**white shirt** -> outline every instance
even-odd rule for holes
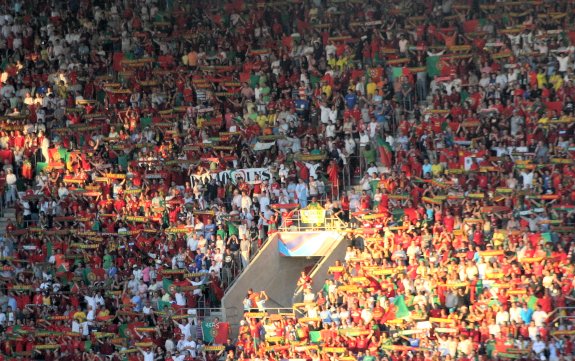
[[[537,326],[529,326],[528,329],[529,338],[533,341],[537,340],[536,339],[536,336],[539,335],[539,330]]]
[[[509,310],[510,320],[518,323],[519,322],[522,320],[520,315],[521,309],[518,307],[511,307]]]
[[[488,326],[490,334],[496,336],[496,337],[499,336],[500,332],[500,326],[497,324],[493,324]]]
[[[72,327],[71,328],[72,332],[79,333],[80,333],[80,326],[82,326],[78,322],[74,320],[72,323]]]
[[[363,132],[360,135],[360,145],[361,147],[365,147],[370,141],[369,135],[367,133]]]
[[[85,296],[84,298],[89,307],[90,305],[94,311],[97,307],[97,302],[96,297]]]
[[[543,325],[544,321],[548,318],[548,314],[544,311],[540,310],[536,311],[535,311],[532,316],[532,319],[537,327],[543,327]]]
[[[185,340],[180,340],[182,341],[178,342],[178,350],[182,351],[183,350],[187,348],[189,348],[187,350],[190,354],[192,357],[196,357],[196,344],[193,340],[189,341]]]
[[[89,322],[85,321],[81,323],[82,335],[84,336],[88,336],[89,334]]]
[[[23,201],[22,204],[22,208],[24,208],[24,213],[23,211],[24,216],[28,216],[32,214],[32,212],[30,210],[30,203],[27,202],[29,201]]]
[[[355,152],[356,144],[352,137],[345,139],[345,149],[347,153],[351,155],[352,154]]]
[[[539,341],[535,341],[532,346],[532,350],[537,354],[542,353],[544,350],[546,346],[544,342],[540,340]]]
[[[565,72],[568,70],[568,66],[569,56],[559,57],[561,56],[556,56],[556,58],[559,63],[559,71],[561,72]]]
[[[10,173],[6,175],[6,184],[10,186],[15,185],[17,181],[16,175],[14,173]]]
[[[178,291],[175,295],[176,303],[178,306],[185,306],[186,304],[186,299],[183,293],[179,292]]]
[[[321,106],[320,107],[321,111],[321,115],[320,118],[322,123],[324,124],[328,124],[329,122],[330,113],[331,109],[329,107]]]
[[[312,177],[317,179],[317,170],[320,166],[322,164],[318,163],[314,164],[310,163],[305,163],[305,164],[309,171],[309,175],[311,179]]]
[[[525,172],[521,172],[521,174],[523,182],[523,189],[527,189],[532,187],[533,178],[534,176],[534,172],[528,172],[530,173]]]
[[[232,201],[232,205],[234,205],[239,208],[241,208],[242,200],[242,195],[238,194],[237,194],[233,197]]]
[[[499,325],[501,325],[509,321],[510,316],[508,312],[503,310],[500,310],[496,315],[496,323]]]
[[[184,338],[187,338],[191,336],[191,324],[189,323],[185,324],[187,325],[178,324],[178,329],[179,327],[180,331],[184,336]]]
[[[148,352],[144,351],[141,351],[144,357],[144,361],[154,361],[155,356],[153,351]]]
[[[325,134],[326,138],[335,138],[335,132],[336,130],[335,125],[330,123],[326,127]]]
[[[241,197],[241,209],[245,209],[250,210],[250,209],[252,205],[252,201],[250,197],[246,195]]]

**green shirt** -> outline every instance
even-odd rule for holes
[[[110,269],[112,267],[113,263],[113,259],[111,255],[107,254],[103,256],[103,268],[106,270]]]
[[[124,168],[125,169],[127,169],[128,165],[128,156],[126,155],[121,155],[119,156],[118,157],[118,164]]]
[[[486,352],[489,359],[493,358],[492,357],[493,352],[495,349],[495,342],[491,341],[488,341],[486,345]]]
[[[253,73],[250,77],[250,87],[254,88],[258,85],[260,80],[258,75],[254,74]]]

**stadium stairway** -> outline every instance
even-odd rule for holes
[[[298,280],[302,271],[307,268],[311,269],[310,275],[314,283],[314,288],[321,288],[329,267],[337,260],[343,260],[347,245],[345,241],[345,233],[341,232],[336,240],[331,242],[321,256],[307,257],[292,257],[282,255],[279,251],[279,242],[280,235],[277,233],[271,236],[260,251],[247,267],[226,292],[222,301],[222,308],[225,315],[225,321],[229,323],[233,338],[239,328],[239,324],[243,317],[243,301],[246,296],[248,289],[252,288],[254,292],[265,291],[269,298],[265,305],[272,314],[272,309],[285,309],[280,312],[291,312]]]

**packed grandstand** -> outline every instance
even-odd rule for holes
[[[313,361],[440,360],[572,360],[574,353],[575,144],[574,139],[575,10],[572,1],[402,0],[159,1],[155,0],[11,0],[0,4],[0,177],[2,228],[0,243],[0,360],[179,360],[309,360]],[[289,308],[272,307],[269,292],[256,283],[245,289],[239,323],[227,322],[221,300],[275,234],[305,230],[310,234],[297,242],[302,253],[326,231],[339,233],[346,248],[343,257],[312,281],[311,268],[301,270]]]

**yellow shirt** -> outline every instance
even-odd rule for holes
[[[538,88],[541,89],[547,84],[547,81],[545,73],[539,73],[538,72],[537,77]]]
[[[441,164],[435,164],[431,166],[432,174],[435,176],[439,175],[443,172],[443,168]]]
[[[337,61],[339,61],[335,58],[330,58],[328,61],[328,65],[329,65],[333,68],[337,65]]]
[[[325,85],[323,86],[322,87],[322,93],[325,93],[328,98],[331,98],[332,94],[332,87],[329,85]]]
[[[267,117],[267,121],[268,125],[274,125],[277,119],[277,114],[275,113],[271,114],[268,114]]]
[[[260,126],[260,128],[264,129],[267,125],[268,119],[266,115],[258,115],[256,119],[256,123]]]
[[[505,237],[503,233],[499,232],[495,232],[493,236],[493,241],[495,246],[499,246],[502,245],[505,239]]]
[[[376,83],[372,82],[369,82],[366,86],[366,92],[368,96],[372,96],[375,95],[375,94],[377,87]]]
[[[343,57],[338,60],[337,61],[337,65],[340,69],[344,69],[347,65],[348,63],[348,59],[345,57]]]
[[[553,86],[556,91],[560,89],[562,87],[563,83],[563,79],[560,75],[556,74],[555,74],[550,78],[550,82]]]

